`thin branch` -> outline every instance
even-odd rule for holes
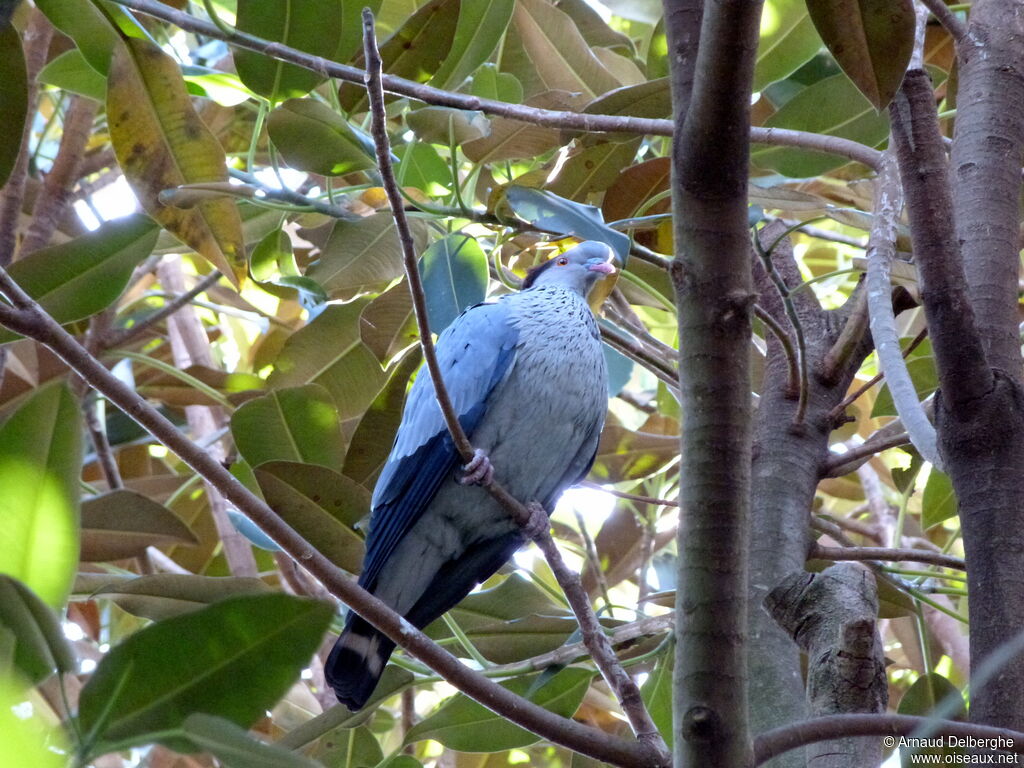
[[[781,345],[788,365],[787,390],[791,397],[799,392],[801,376],[800,371],[800,359],[790,337],[774,317],[756,303],[753,310],[756,316],[772,333]]]
[[[587,481],[581,481],[578,486],[590,488],[607,493],[613,496],[635,502],[677,508],[679,504],[678,500],[673,500],[646,496],[628,493],[610,489],[593,482]]]
[[[418,268],[415,247],[392,166],[382,83],[382,62],[376,41],[373,14],[368,8],[363,10],[363,33],[366,68],[365,83],[372,117],[371,126],[382,184],[388,197],[402,249],[405,269],[424,356],[438,402],[453,441],[464,462],[469,462],[474,456],[474,450],[460,423],[448,393],[438,361],[428,323],[425,294]],[[668,749],[644,705],[637,684],[622,668],[594,613],[577,575],[568,569],[550,535],[549,526],[544,526],[534,538],[576,614],[585,641],[595,663],[618,700],[635,734],[647,751],[654,765],[668,762]],[[529,528],[533,514],[501,486],[492,482],[486,488],[522,527]]]
[[[198,296],[209,289],[218,282],[222,275],[219,271],[215,270],[197,283],[193,288],[177,296],[159,309],[129,328],[108,334],[106,338],[101,340],[100,349],[112,349],[123,345],[137,338],[145,332],[185,307]]]
[[[884,373],[880,372],[873,377],[848,396],[842,401],[830,412],[829,417],[833,419],[838,418],[845,410],[848,407],[884,378]],[[920,331],[902,352],[902,357],[905,359],[921,344],[928,334],[928,330],[926,326]]]
[[[0,303],[0,324],[47,346],[92,386],[199,474],[222,491],[225,497],[335,595],[388,636],[462,692],[498,714],[552,742],[609,763],[630,768],[649,768],[654,762],[650,749],[643,743],[629,743],[598,730],[558,716],[514,694],[467,667],[350,578],[279,517],[262,499],[255,496],[218,462],[182,434],[177,427],[111,373],[30,298],[4,270],[0,269],[0,289],[18,309]]]
[[[628,357],[647,369],[674,390],[678,389],[678,380],[676,371],[665,362],[650,354],[651,353],[628,334],[609,323],[602,323],[598,326],[603,340]]]
[[[672,120],[581,113],[540,109],[443,90],[390,75],[382,75],[382,87],[391,93],[416,99],[428,104],[481,112],[537,125],[589,132],[627,133],[668,136],[673,134]],[[363,84],[365,72],[357,68],[340,64],[236,30],[227,35],[213,24],[153,0],[113,0],[119,4],[173,24],[184,30],[291,63],[329,77],[352,83]],[[754,127],[750,129],[750,141],[780,146],[794,146],[838,155],[874,168],[879,159],[880,152],[857,142],[831,136],[787,129]]]
[[[967,27],[946,4],[945,0],[920,0],[921,4],[925,6],[931,13],[950,34],[957,43],[967,34]]]
[[[842,454],[832,454],[826,461],[823,469],[822,478],[840,477],[854,471],[873,456],[885,450],[910,444],[910,440],[906,432],[901,431],[894,434],[890,434],[880,431],[863,443]]]
[[[887,151],[883,156],[882,167],[876,180],[874,212],[867,253],[868,267],[866,281],[870,328],[881,371],[885,375],[894,404],[912,443],[926,461],[941,469],[942,461],[937,449],[935,428],[929,420],[918,397],[914,383],[910,377],[900,346],[893,307],[890,268],[894,256],[898,221],[903,205],[903,194],[893,152]]]
[[[96,453],[97,461],[102,471],[109,489],[118,489],[123,487],[123,482],[107,436],[103,415],[104,406],[102,398],[92,396],[86,398],[84,405],[84,415],[88,431]]]
[[[833,715],[802,721],[771,730],[757,736],[754,740],[754,766],[761,765],[786,752],[806,745],[845,736],[888,736],[897,741],[900,736],[908,737],[928,727],[931,733],[975,740],[984,739],[987,746],[1019,754],[1024,752],[1024,733],[995,727],[923,717],[885,713]]]
[[[799,377],[796,391],[798,398],[797,409],[793,419],[794,426],[802,424],[805,417],[810,386],[805,336],[802,323],[792,298],[792,291],[786,284],[784,279],[773,262],[772,253],[779,241],[777,239],[767,251],[761,243],[760,236],[754,236],[754,245],[768,275],[778,292],[794,333],[796,344],[795,354]]]
[[[837,561],[872,561],[917,562],[967,571],[966,562],[961,558],[939,552],[932,552],[927,550],[875,547],[825,547],[812,543],[808,553],[810,558]]]

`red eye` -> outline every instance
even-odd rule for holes
[[[563,256],[558,258],[556,264],[559,266],[563,266],[568,264],[569,262],[568,258]]]

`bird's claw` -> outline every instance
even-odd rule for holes
[[[523,533],[528,539],[533,540],[545,533],[550,529],[550,520],[546,510],[538,501],[532,501],[526,504],[526,508],[530,515],[528,521],[522,527]]]
[[[494,473],[494,469],[486,453],[481,449],[475,449],[473,458],[463,467],[463,476],[459,479],[459,483],[465,485],[470,485],[474,484],[486,486],[492,484]]]

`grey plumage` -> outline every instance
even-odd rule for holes
[[[585,299],[594,282],[610,270],[611,248],[590,240],[533,270],[522,291],[466,309],[439,337],[437,351],[445,382],[459,418],[473,445],[490,456],[496,480],[521,501],[540,501],[548,510],[563,490],[586,474],[593,462],[607,406],[606,369],[596,322]],[[453,446],[437,403],[429,374],[424,367],[411,388],[395,443],[375,488],[366,555],[359,583],[421,629],[456,604],[477,584],[490,576],[525,542],[516,524],[483,487],[458,483],[461,461]],[[352,612],[328,660],[325,672],[340,701],[354,710],[363,707],[395,645]]]

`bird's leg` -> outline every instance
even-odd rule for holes
[[[459,480],[460,484],[467,485],[475,484],[485,486],[490,485],[493,480],[494,473],[494,469],[486,453],[481,449],[477,448],[474,452],[474,456],[463,468],[464,474]]]
[[[534,540],[539,536],[548,531],[550,527],[550,520],[546,510],[540,502],[532,501],[525,505],[527,510],[530,514],[530,518],[526,524],[522,526],[522,531],[530,540]]]

